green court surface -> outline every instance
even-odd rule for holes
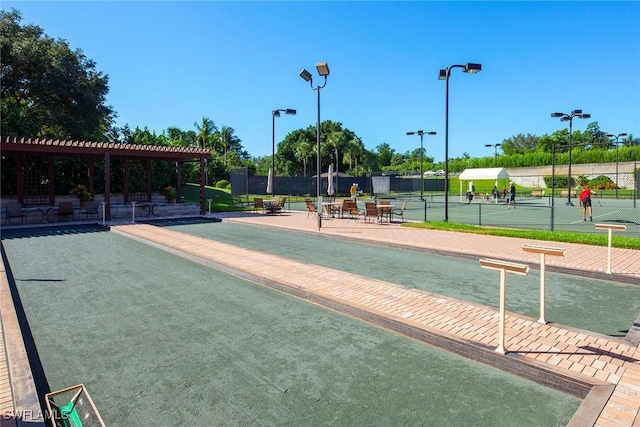
[[[3,232],[3,243],[10,266],[9,277],[17,289],[51,391],[84,382],[107,425],[118,426],[149,425],[177,426],[192,425],[435,425],[442,426],[483,425],[546,426],[567,424],[581,400],[337,313],[217,271],[93,226],[65,229]],[[298,237],[278,232],[271,237],[247,226],[254,241],[269,239],[272,246],[294,244]],[[222,223],[209,223],[183,227],[204,228],[242,235],[248,231]],[[355,263],[373,262],[359,246],[348,258]],[[336,242],[346,248],[356,248],[352,243]],[[326,258],[336,255],[325,250]]]
[[[353,273],[472,302],[492,307],[497,309],[499,301],[499,276],[497,272],[481,268],[478,261],[453,257],[440,256],[418,251],[399,249],[268,228],[227,222],[211,224],[205,223],[183,224],[179,222],[159,222],[182,232],[228,243],[247,248]],[[546,317],[548,321],[617,337],[624,337],[630,327],[640,314],[640,286],[636,286],[546,271]],[[535,318],[539,318],[539,270],[531,269],[528,276],[509,275],[507,310]]]

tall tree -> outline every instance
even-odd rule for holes
[[[539,137],[531,134],[524,135],[521,133],[516,135],[509,138],[504,139],[501,143],[500,147],[505,155],[519,154],[523,154],[527,152],[535,151],[538,146]]]
[[[85,56],[80,49],[72,50],[67,41],[61,39],[55,40],[45,35],[43,29],[34,25],[21,26],[22,16],[18,10],[0,11],[0,34],[1,78],[0,101],[2,134],[7,135],[50,138],[106,141],[108,130],[114,119],[114,113],[111,107],[104,105],[108,89],[108,76],[96,70],[96,64]]]
[[[197,141],[200,148],[211,148],[213,141],[212,136],[217,130],[217,128],[212,120],[206,117],[203,117],[201,123],[194,122],[194,126],[197,131]]]

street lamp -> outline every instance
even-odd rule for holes
[[[465,73],[475,74],[481,71],[482,67],[481,64],[472,63],[468,63],[464,65],[453,65],[439,71],[439,80],[446,80],[445,120],[445,222],[448,222],[448,193],[449,189],[448,162],[448,128],[449,116],[448,112],[449,108],[449,81],[450,73],[453,68],[462,68]]]
[[[497,168],[497,147],[501,146],[500,142],[495,144],[485,144],[485,147],[494,147],[494,151],[495,165]]]
[[[572,121],[575,117],[583,119],[590,118],[590,114],[584,113],[580,110],[574,110],[569,114],[556,112],[551,114],[551,118],[560,118],[561,121],[569,121],[569,151],[568,174],[568,193],[567,197],[568,197],[566,205],[569,206],[573,206],[573,203],[571,201],[571,176],[572,154]]]
[[[430,135],[436,135],[435,131],[424,132],[423,130],[419,130],[415,132],[407,132],[406,135],[414,135],[416,134],[420,136],[420,200],[424,200],[423,196],[424,194],[424,187],[423,166],[423,156],[424,152],[423,147],[423,134]]]
[[[277,109],[272,111],[272,165],[271,167],[273,176],[275,179],[275,118],[280,116],[280,112],[284,112],[288,115],[296,115],[296,109]],[[273,191],[273,183],[272,185],[272,194],[275,194],[275,191]]]
[[[616,199],[618,199],[618,161],[619,163],[618,156],[618,150],[619,138],[622,137],[627,136],[627,133],[621,133],[617,135],[609,134],[605,135],[610,138],[615,138],[616,152],[616,183],[615,181],[616,187]]]
[[[305,68],[299,74],[305,81],[309,82],[312,89],[317,91],[317,130],[316,134],[317,140],[317,207],[318,229],[320,229],[322,225],[322,207],[321,200],[322,202],[321,183],[321,155],[320,132],[320,90],[326,86],[327,81],[327,77],[330,73],[329,66],[325,61],[320,63],[317,63],[316,68],[319,75],[324,78],[324,83],[315,87],[313,85],[313,79],[311,74]]]

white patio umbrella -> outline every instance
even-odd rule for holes
[[[266,191],[267,194],[273,194],[273,172],[272,168],[269,168],[267,184]]]
[[[328,188],[327,192],[329,196],[333,196],[334,194],[334,186],[333,179],[334,175],[333,168],[333,164],[329,164],[328,175]]]

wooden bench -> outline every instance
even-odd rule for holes
[[[545,191],[543,190],[534,190],[532,191],[531,192],[531,197],[544,197],[545,195]]]
[[[563,190],[562,192],[561,190],[561,196],[566,196],[568,195],[568,191],[567,190]],[[576,192],[575,190],[571,190],[571,196],[574,197],[576,196]]]

